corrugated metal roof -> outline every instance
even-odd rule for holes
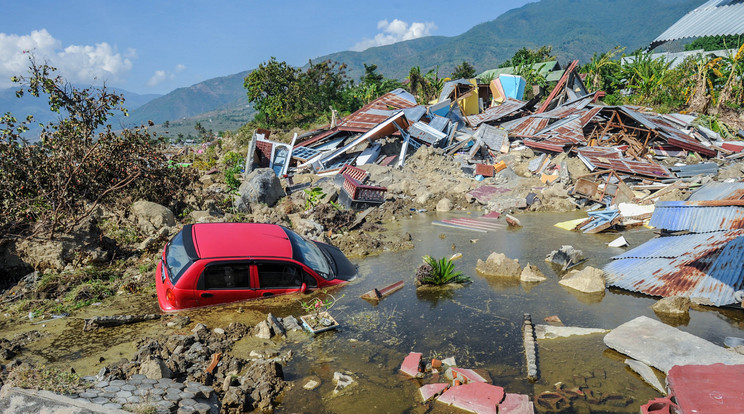
[[[579,158],[592,170],[597,168],[604,169],[609,169],[617,171],[663,179],[672,178],[672,174],[662,165],[645,161],[639,161],[623,158],[620,152],[610,149],[603,149],[591,147],[586,147],[578,150]]]
[[[696,201],[668,201],[656,203],[654,212],[649,222],[650,226],[671,231],[710,232],[714,231],[740,229],[744,229],[744,206],[719,206],[701,205]]]
[[[740,0],[710,0],[687,14],[667,29],[651,43],[650,48],[652,49],[665,42],[677,39],[708,36],[744,34],[744,3]]]
[[[706,162],[708,163],[703,163],[679,166],[673,166],[669,169],[674,172],[679,177],[691,177],[702,174],[705,175],[714,175],[718,173],[718,165],[713,162]]]
[[[542,130],[549,124],[550,120],[546,118],[538,118],[533,115],[504,123],[500,126],[508,131],[510,136],[524,136],[531,137],[538,131]]]
[[[373,128],[391,116],[397,110],[416,106],[415,98],[404,90],[399,88],[384,95],[376,99],[342,120],[338,125],[337,129],[358,132],[365,132]]]
[[[744,199],[744,182],[735,182],[731,183],[719,182],[709,182],[701,187],[688,198],[688,201],[717,200],[740,200]]]
[[[496,121],[503,118],[508,117],[523,109],[527,103],[527,102],[508,97],[501,105],[489,107],[482,113],[473,115],[466,117],[468,123],[474,127],[476,127],[485,122]]]
[[[722,306],[736,303],[733,293],[744,288],[744,230],[684,235],[656,238],[615,258],[604,267],[609,285],[654,296],[664,297],[681,295],[691,297],[716,306]]]

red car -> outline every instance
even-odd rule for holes
[[[357,269],[338,248],[324,243],[307,240],[290,230],[279,225],[250,223],[204,223],[185,226],[165,247],[156,271],[156,284],[159,307],[166,312],[201,306],[212,305],[327,287],[344,283],[357,275]]]

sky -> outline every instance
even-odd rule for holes
[[[472,0],[465,6],[452,7],[453,2],[440,0],[418,1],[378,0],[374,1],[306,0],[267,1],[127,0],[0,0],[0,88],[12,87],[9,77],[25,73],[30,52],[40,61],[45,61],[59,69],[61,75],[73,83],[97,85],[105,81],[106,85],[141,94],[153,93],[162,94],[209,79],[252,69],[273,56],[292,65],[302,66],[310,59],[345,50],[363,50],[367,48],[425,36],[453,36],[461,34],[477,24],[492,20],[505,12],[535,0]]]

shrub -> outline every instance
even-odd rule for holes
[[[454,264],[451,260],[444,257],[439,260],[437,260],[428,255],[423,257],[424,263],[419,269],[420,270],[417,274],[417,284],[421,284],[442,285],[452,283],[464,283],[470,281],[470,278],[464,275],[459,271],[456,272]]]

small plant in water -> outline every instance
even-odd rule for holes
[[[428,255],[423,257],[424,264],[418,268],[416,276],[416,286],[427,284],[434,285],[442,285],[452,283],[464,283],[470,281],[470,278],[459,271],[455,271],[455,267],[453,261],[445,257],[437,260]]]
[[[316,297],[306,301],[300,301],[300,304],[304,311],[309,314],[304,316],[301,318],[313,329],[320,327],[328,327],[337,323],[330,316],[329,310],[335,305],[338,299],[332,295],[324,291],[323,293],[326,297]]]

